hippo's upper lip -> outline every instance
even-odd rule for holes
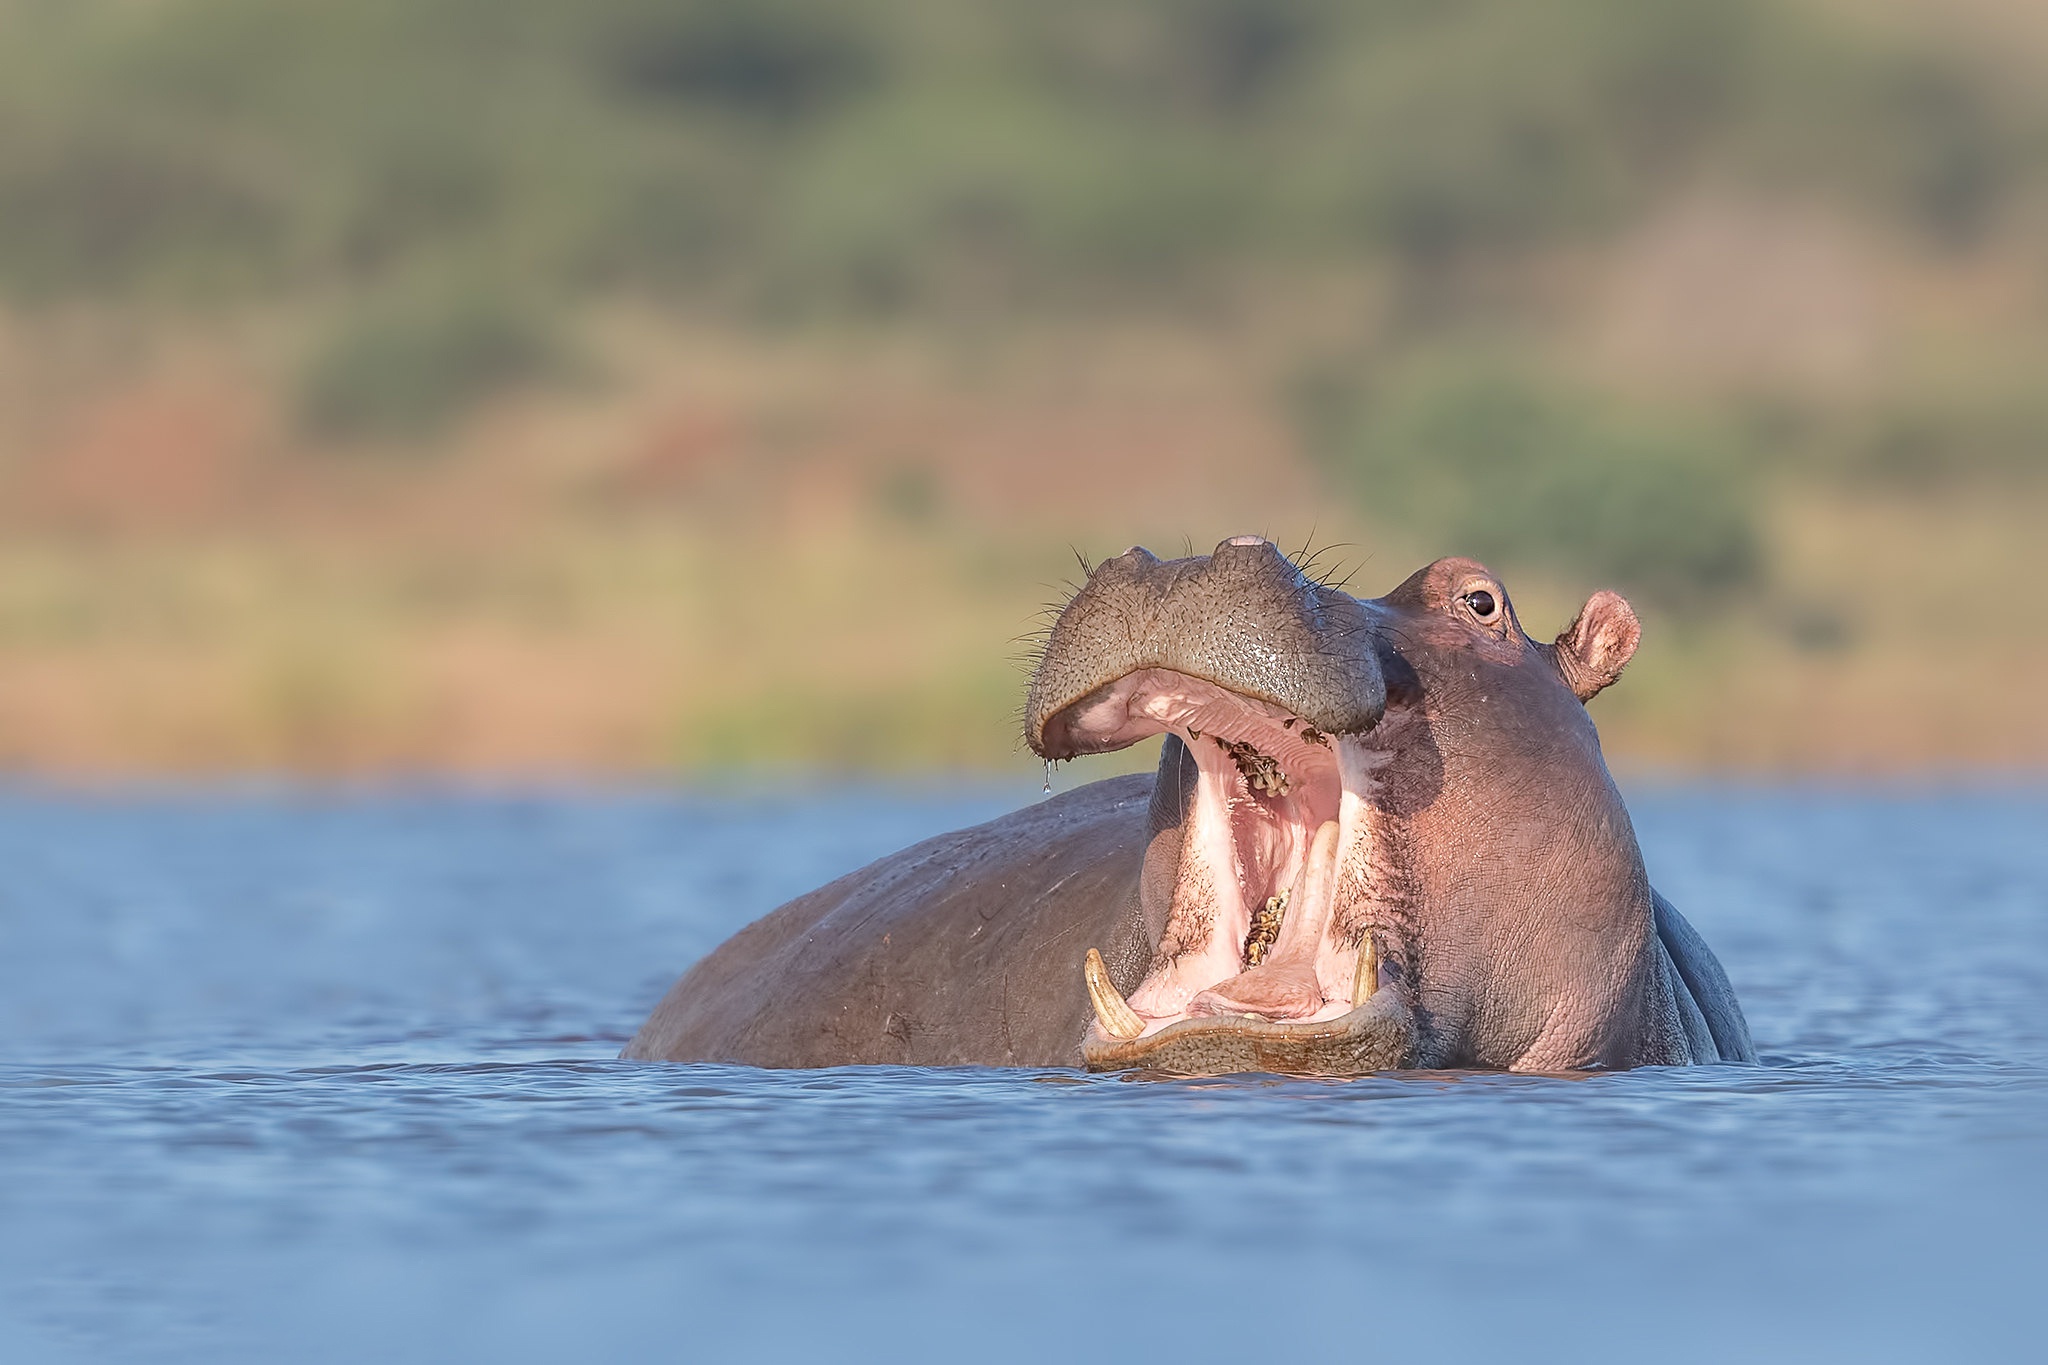
[[[1365,732],[1377,723],[1386,703],[1374,640],[1358,602],[1310,579],[1267,540],[1243,536],[1221,543],[1210,556],[1163,562],[1140,547],[1101,564],[1058,616],[1032,680],[1025,711],[1025,740],[1036,753],[1051,760],[1116,749],[1158,730],[1104,724],[1101,706],[1129,676],[1162,669],[1217,686],[1333,735]]]

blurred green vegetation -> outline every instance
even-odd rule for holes
[[[201,308],[289,301],[318,317],[297,407],[316,431],[426,429],[493,390],[552,372],[563,353],[542,324],[569,304],[625,294],[748,319],[1183,305],[1252,272],[1274,279],[1365,268],[1394,278],[1411,333],[1454,323],[1472,267],[1599,244],[1676,190],[1712,178],[1833,198],[1859,220],[1937,251],[1967,249],[2040,186],[2048,159],[2048,92],[1987,80],[1960,53],[1890,36],[1802,0],[1041,0],[361,0],[329,5],[260,0],[0,0],[0,291],[22,306],[81,299]],[[2022,404],[1987,422],[1935,400],[1870,418],[1835,462],[1890,478],[1949,473],[1971,453],[2031,468],[2048,421]],[[1736,513],[1697,457],[1660,456],[1621,502],[1651,498],[1646,479],[1688,480],[1725,521]],[[1717,531],[1712,573],[1732,583],[1745,554]],[[1600,437],[1592,464],[1627,465],[1629,442]]]
[[[1462,369],[1363,388],[1332,378],[1306,384],[1298,400],[1319,448],[1344,485],[1382,522],[1424,528],[1447,539],[1445,550],[1617,584],[1674,610],[1697,609],[1758,580],[1762,566],[1752,461],[1734,440],[1609,410],[1592,397],[1504,373]]]
[[[456,270],[573,293],[631,285],[753,309],[878,308],[1176,290],[1222,263],[1381,259],[1424,277],[1464,255],[1596,237],[1672,186],[1709,172],[1800,183],[1933,240],[1964,242],[1981,232],[2041,158],[2041,107],[2005,97],[1950,54],[1885,41],[1797,0],[1365,0],[869,0],[361,0],[329,5],[260,0],[6,0],[0,7],[0,279],[15,296],[253,296],[293,290],[408,289]]]
[[[349,318],[314,355],[301,380],[298,402],[301,417],[318,433],[342,436],[426,435],[475,401],[494,392],[572,373],[574,364],[559,336],[539,317],[486,294],[382,306]]]

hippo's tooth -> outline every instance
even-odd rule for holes
[[[1358,949],[1356,971],[1352,995],[1353,1006],[1364,1004],[1376,991],[1378,979],[1377,956],[1370,930],[1362,936]]]
[[[1122,1039],[1134,1039],[1143,1032],[1143,1022],[1110,981],[1105,964],[1098,950],[1090,947],[1084,961],[1084,978],[1097,1020],[1108,1035]]]

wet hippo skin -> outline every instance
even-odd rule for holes
[[[1056,621],[1026,698],[1026,741],[1050,761],[1166,735],[1156,774],[1089,784],[983,825],[922,842],[791,902],[735,935],[677,982],[624,1052],[627,1057],[805,1067],[854,1064],[1068,1066],[1207,1074],[1247,1070],[1342,1075],[1396,1068],[1472,1067],[1548,1071],[1755,1059],[1738,1001],[1714,955],[1678,911],[1652,891],[1626,810],[1607,772],[1585,703],[1618,678],[1640,637],[1634,612],[1614,593],[1598,593],[1551,644],[1527,637],[1499,580],[1474,560],[1437,560],[1379,599],[1359,600],[1310,578],[1266,541],[1241,536],[1205,555],[1164,562],[1137,548],[1098,566]]]

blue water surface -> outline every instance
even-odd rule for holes
[[[766,793],[232,790],[0,791],[0,1360],[19,1361],[814,1359],[1558,1359],[2038,1359],[2031,1309],[2048,1262],[2048,794],[2036,787],[1895,791],[1649,786],[1630,795],[1654,878],[1714,944],[1742,994],[1765,1064],[1558,1078],[1495,1076],[1140,1081],[1075,1073],[873,1068],[787,1073],[611,1060],[681,968],[775,903],[918,837],[994,815],[1034,792],[861,787]]]

